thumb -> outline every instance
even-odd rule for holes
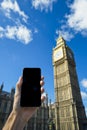
[[[22,77],[20,77],[16,85],[15,97],[16,96],[21,94],[21,88],[23,80]]]
[[[21,91],[22,81],[23,83],[22,77],[20,77],[16,85],[16,89],[14,97],[13,110],[18,110],[20,107],[20,101]]]

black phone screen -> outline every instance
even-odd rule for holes
[[[41,105],[41,88],[40,84],[41,76],[41,69],[39,68],[24,68],[23,71],[23,81],[21,89],[21,93],[20,106],[25,107],[36,107]]]

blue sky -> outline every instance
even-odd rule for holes
[[[87,108],[87,70],[87,16],[86,14],[87,10],[87,0],[65,0],[67,1],[59,0],[21,0],[23,1],[17,0],[0,0],[0,83],[1,85],[3,81],[4,83],[4,90],[9,91],[10,91],[12,87],[15,87],[15,85],[19,77],[22,73],[22,69],[25,67],[40,67],[45,78],[45,89],[52,101],[54,101],[54,86],[53,75],[52,56],[52,52],[53,46],[54,48],[56,44],[56,40],[60,34],[62,35],[71,49],[73,50],[75,58],[78,77],[81,93],[86,110]]]

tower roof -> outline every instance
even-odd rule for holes
[[[57,39],[57,45],[59,45],[63,43],[65,43],[65,41],[63,37],[62,36],[58,36],[60,37]]]

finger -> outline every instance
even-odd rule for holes
[[[41,102],[44,102],[46,98],[47,97],[43,95],[42,97],[41,95]]]
[[[41,87],[42,86],[44,85],[44,81],[42,79],[40,82]]]
[[[21,86],[23,81],[22,77],[19,77],[19,79],[16,85],[16,87],[20,87]]]
[[[16,88],[15,95],[19,94],[21,92],[21,88],[23,80],[22,77],[20,77],[16,85]]]
[[[44,80],[44,76],[41,76],[41,80]]]
[[[45,88],[41,87],[41,94],[44,93],[44,89]]]

